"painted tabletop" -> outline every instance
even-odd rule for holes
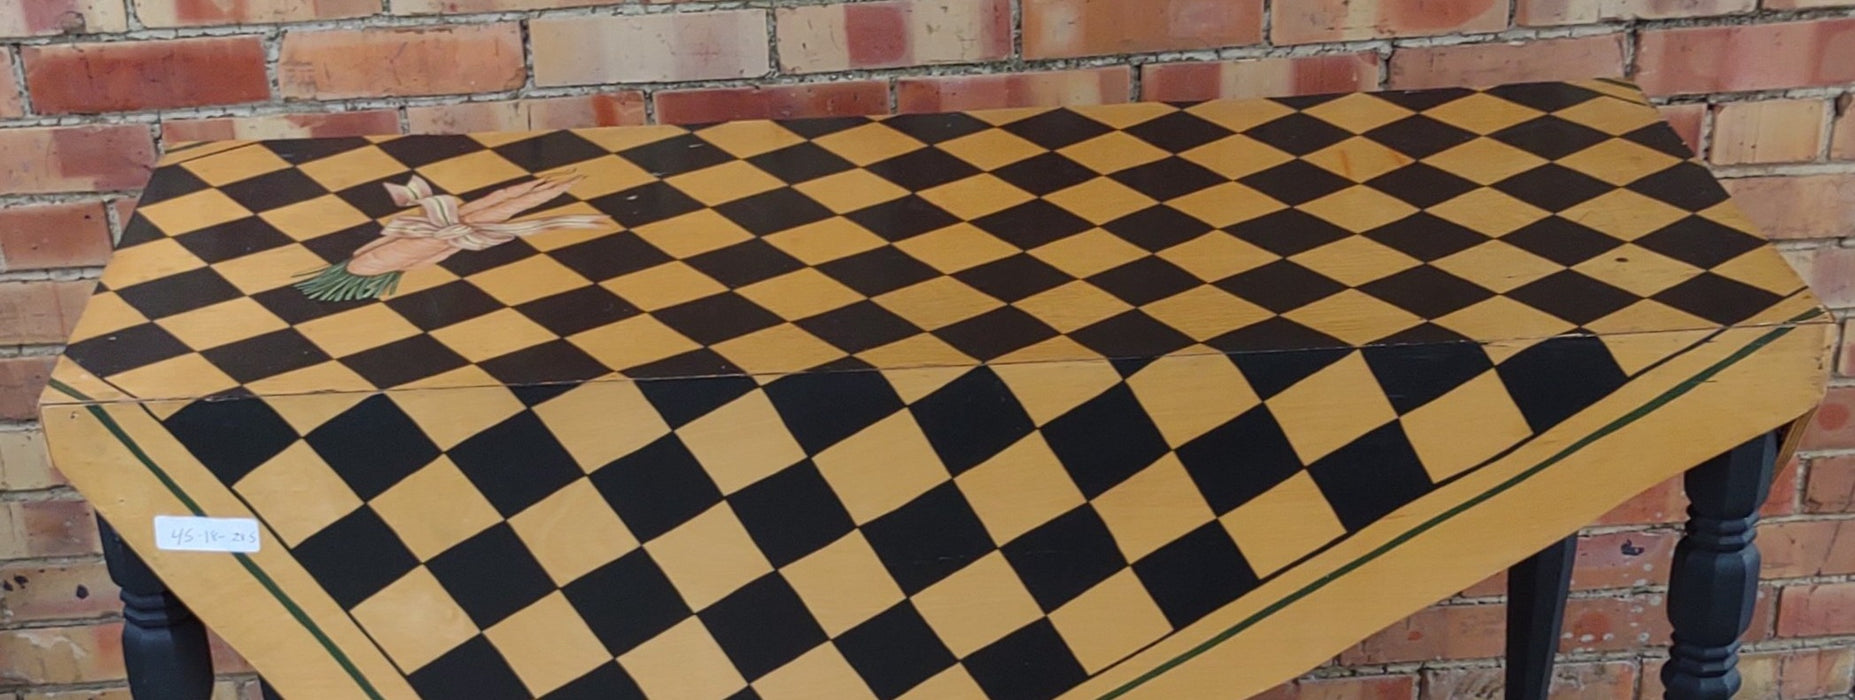
[[[1805,412],[1820,396],[1833,326],[1814,298],[1633,86],[1594,81],[1308,97],[520,133],[180,144],[158,167],[40,402],[56,464],[164,579],[288,698],[1243,697],[1295,676],[1370,633],[1555,541],[1635,493]],[[175,552],[155,546],[151,515],[258,518],[264,547],[251,554]]]

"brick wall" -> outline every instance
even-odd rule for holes
[[[15,0],[0,3],[0,700],[121,698],[117,603],[101,564],[89,509],[47,464],[31,403],[163,142],[180,140],[520,129],[1158,99],[1186,99],[1619,75],[1640,81],[1832,307],[1855,308],[1855,203],[1855,0],[940,0],[775,0],[601,3],[596,0]],[[1762,526],[1767,578],[1743,666],[1751,698],[1804,698],[1850,693],[1855,664],[1855,535],[1855,462],[1855,348],[1837,368],[1849,385],[1835,389],[1800,460],[1784,469]],[[1594,525],[1582,541],[1558,687],[1566,698],[1660,697],[1656,676],[1668,632],[1660,610],[1681,497],[1672,484],[1638,498]],[[1499,580],[1483,583],[1368,640],[1270,698],[1498,698],[1502,611]],[[251,697],[250,673],[225,653],[221,698]]]

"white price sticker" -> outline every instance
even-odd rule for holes
[[[219,518],[176,516],[154,516],[154,528],[157,547],[164,550],[253,553],[259,551],[260,541],[258,522],[251,518]]]

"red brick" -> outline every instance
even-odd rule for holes
[[[77,500],[0,501],[0,559],[39,557],[81,556],[100,552],[94,515],[88,503]]]
[[[407,108],[407,117],[411,134],[450,134],[495,131],[529,131],[645,124],[644,93],[633,91],[621,91],[612,93],[578,96],[485,102],[474,102]]]
[[[1340,664],[1346,665],[1400,663],[1445,659],[1491,658],[1501,655],[1504,643],[1504,607],[1499,605],[1451,605],[1426,608],[1370,637],[1339,655]]]
[[[264,47],[257,36],[242,36],[171,40],[30,46],[22,48],[26,79],[34,110],[45,114],[88,113],[247,103],[266,100],[270,96]]]
[[[1516,9],[1516,23],[1527,26],[1582,24],[1604,21],[1638,19],[1655,19],[1723,15],[1750,12],[1756,7],[1756,0],[1519,0]]]
[[[1701,137],[1702,129],[1708,109],[1706,104],[1690,103],[1692,104],[1662,105],[1658,107],[1663,117],[1680,137],[1694,155],[1703,152]]]
[[[1715,106],[1712,144],[1709,159],[1715,164],[1777,163],[1815,160],[1823,150],[1822,129],[1828,103],[1820,99],[1788,99],[1729,103]]]
[[[1497,0],[1385,0],[1374,3],[1353,2],[1349,0],[1279,0],[1273,8],[1271,38],[1276,44],[1291,44],[1411,36],[1496,32],[1506,28],[1508,23],[1508,3]]]
[[[252,669],[248,661],[234,650],[220,636],[208,630],[208,643],[215,672],[220,674],[250,673]]]
[[[548,86],[603,83],[660,82],[754,77],[766,74],[769,68],[765,14],[757,9],[712,12],[590,17],[560,17],[530,20],[530,41],[533,53],[534,79],[537,85]]]
[[[1679,534],[1671,531],[1640,531],[1636,532],[1589,535],[1580,538],[1576,557],[1572,584],[1575,589],[1597,589],[1624,588],[1665,584],[1668,577],[1668,568]]]
[[[1559,663],[1554,666],[1549,696],[1553,700],[1634,700],[1638,668],[1635,663],[1626,661],[1593,663]],[[1424,671],[1422,700],[1495,700],[1504,697],[1504,669],[1496,667],[1477,667],[1473,668],[1435,669]]]
[[[1625,67],[1624,50],[1625,34],[1511,43],[1474,44],[1398,49],[1391,56],[1389,87],[1400,89],[1431,88],[1453,86],[1485,86],[1519,82],[1530,82],[1623,76]]]
[[[102,265],[111,253],[111,241],[107,218],[101,200],[58,204],[34,205],[0,208],[0,270],[17,270]]]
[[[1652,30],[1641,33],[1636,58],[1636,80],[1644,90],[1654,95],[1764,90],[1855,83],[1855,17],[1820,21]]]
[[[1807,9],[1835,7],[1855,6],[1855,0],[1764,0],[1763,7],[1772,10]]]
[[[1008,74],[903,78],[897,85],[897,111],[907,113],[1066,105],[1112,104],[1127,102],[1131,88],[1132,69],[1126,65],[1105,68]]]
[[[0,687],[11,685],[70,684],[118,681],[124,678],[121,644],[121,624],[112,622],[70,626],[36,628],[0,631]]]
[[[1845,94],[1836,101],[1836,118],[1832,135],[1831,158],[1841,160],[1855,160],[1855,96]]]
[[[91,292],[97,285],[92,281],[71,281],[0,282],[0,345],[51,344],[62,343],[67,339]]]
[[[15,60],[11,51],[0,47],[0,118],[7,117],[18,117],[24,115],[24,107],[18,82],[14,72]]]
[[[37,400],[45,385],[55,358],[44,356],[24,356],[20,357],[0,358],[0,420],[24,421],[37,419]],[[5,543],[0,540],[0,551],[4,551]]]
[[[1804,512],[1821,514],[1855,512],[1855,455],[1835,455],[1809,460],[1804,497]]]
[[[1011,53],[1010,3],[1006,0],[880,0],[872,2],[782,8],[776,11],[776,29],[779,45],[779,64],[790,72],[804,72],[984,61],[1003,58]]]
[[[1739,697],[1773,700],[1798,700],[1806,698],[1848,697],[1851,691],[1851,674],[1855,669],[1855,650],[1847,648],[1832,649],[1802,649],[1742,654],[1738,667],[1743,683]]]
[[[1665,524],[1684,521],[1687,502],[1682,488],[1681,479],[1677,477],[1659,484],[1632,498],[1600,518],[1593,524],[1600,526]]]
[[[1759,527],[1758,542],[1762,556],[1764,578],[1794,578],[1855,573],[1855,520],[1824,520],[1766,523]]]
[[[845,81],[814,84],[712,88],[659,91],[654,96],[657,118],[660,123],[683,124],[755,119],[777,119],[878,114],[888,112],[888,84],[884,81]]]
[[[37,430],[0,430],[0,491],[45,489],[66,484],[65,478],[52,466],[45,444],[43,433]]]
[[[1773,239],[1833,238],[1855,234],[1855,174],[1822,174],[1816,175],[1739,178],[1723,180],[1726,189],[1733,194],[1735,203],[1758,227],[1761,233]],[[1849,304],[1830,302],[1831,306],[1845,306]]]
[[[1189,50],[1255,44],[1262,40],[1263,3],[1259,0],[1026,0],[1023,4],[1023,45],[1026,58],[1038,59],[1143,52]]]
[[[147,26],[160,27],[288,22],[340,19],[366,16],[381,12],[381,0],[133,0],[140,20]]]
[[[1374,53],[1353,53],[1285,58],[1274,58],[1221,62],[1149,64],[1142,67],[1142,99],[1164,101],[1183,101],[1228,98],[1273,97],[1374,90],[1379,84],[1379,56]]]
[[[1595,598],[1575,599],[1568,602],[1560,648],[1561,653],[1578,653],[1628,650],[1667,643],[1669,628],[1662,594],[1640,594],[1617,598]]]
[[[1824,400],[1819,406],[1798,447],[1803,450],[1846,449],[1855,448],[1855,386],[1833,386],[1828,389]]]
[[[1855,582],[1795,585],[1782,588],[1776,634],[1780,637],[1803,637],[1855,634]]]
[[[156,158],[152,137],[146,127],[139,125],[89,126],[22,129],[0,129],[0,191],[16,194],[55,192],[84,192],[133,189],[145,184]]]
[[[433,27],[289,32],[284,36],[278,74],[283,98],[326,99],[404,95],[431,95],[503,91],[521,86],[525,80],[521,32],[517,23]]]
[[[91,618],[120,612],[119,590],[111,580],[102,560],[94,559],[72,563],[52,564],[17,562],[0,566],[0,623],[39,622],[53,620]]]
[[[1391,676],[1365,676],[1327,679],[1304,679],[1278,687],[1255,697],[1251,700],[1408,700],[1416,693],[1417,677],[1409,675]]]
[[[397,111],[389,109],[357,111],[173,120],[164,121],[161,126],[164,143],[192,141],[284,139],[299,138],[320,138],[399,134],[400,129]]]
[[[1801,469],[1801,460],[1793,456],[1790,460],[1780,467],[1770,488],[1770,493],[1759,514],[1761,518],[1770,518],[1797,514],[1801,486],[1799,482]]]
[[[395,14],[449,14],[547,9],[605,4],[610,4],[610,0],[392,0],[391,11]],[[648,0],[652,2],[663,2],[666,0]]]
[[[120,32],[127,29],[126,11],[122,0],[22,0],[0,4],[0,36],[13,37]]]

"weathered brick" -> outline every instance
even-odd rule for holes
[[[138,18],[147,26],[161,27],[288,22],[341,19],[367,16],[381,12],[381,0],[133,0]]]
[[[327,99],[405,95],[429,95],[503,91],[521,86],[525,80],[520,26],[514,22],[494,24],[322,31],[292,31],[285,34],[278,71],[280,91],[286,99]]]
[[[67,619],[91,618],[119,612],[121,608],[118,588],[111,580],[100,558],[56,565],[22,562],[0,565],[0,623],[12,624]]]
[[[107,219],[101,200],[57,204],[31,205],[0,208],[0,270],[17,270],[101,265],[110,255],[111,242]]]
[[[1825,398],[1818,407],[1800,443],[1800,449],[1806,450],[1855,448],[1855,387],[1845,386],[1832,386],[1827,391]],[[1855,259],[1843,264],[1849,268],[1855,268]],[[1848,293],[1848,289],[1842,289],[1842,293]],[[1853,255],[1843,257],[1855,258]]]
[[[1656,19],[1721,15],[1751,12],[1756,6],[1756,0],[1519,0],[1516,9],[1516,23],[1529,26],[1583,24],[1603,21],[1637,19]]]
[[[1819,520],[1768,523],[1760,526],[1757,539],[1762,553],[1763,573],[1764,578],[1794,578],[1855,573],[1855,520]]]
[[[47,344],[61,343],[67,338],[90,294],[96,285],[93,281],[71,281],[0,282],[0,345]]]
[[[1276,44],[1290,44],[1459,33],[1497,32],[1507,27],[1508,21],[1508,3],[1492,0],[1384,0],[1380,2],[1353,2],[1349,0],[1280,0],[1273,8],[1271,38]]]
[[[1775,163],[1814,160],[1822,151],[1822,128],[1828,103],[1819,99],[1787,99],[1729,103],[1715,106],[1712,146],[1708,159],[1717,164]]]
[[[1801,637],[1855,634],[1855,582],[1795,585],[1782,587],[1777,624],[1777,637]]]
[[[1836,114],[1832,137],[1831,158],[1841,160],[1855,160],[1855,96],[1845,94],[1836,101]]]
[[[1664,524],[1684,521],[1687,503],[1679,477],[1663,482],[1637,495],[1598,519],[1593,525],[1603,526]]]
[[[1278,687],[1253,698],[1253,700],[1409,700],[1416,691],[1417,677],[1410,675],[1366,676],[1325,679],[1304,679]]]
[[[1773,700],[1799,700],[1807,698],[1848,697],[1851,691],[1851,673],[1855,671],[1855,651],[1846,647],[1835,649],[1802,649],[1742,654],[1738,667],[1743,683],[1739,697]]]
[[[156,158],[152,136],[146,126],[130,124],[115,126],[90,126],[14,129],[0,129],[0,191],[16,194],[55,192],[84,192],[133,189],[145,184]]]
[[[1855,174],[1823,174],[1817,175],[1738,178],[1722,181],[1727,190],[1733,194],[1734,202],[1758,227],[1760,232],[1774,239],[1833,238],[1855,234]],[[1830,306],[1846,306],[1831,301]]]
[[[1636,81],[1646,92],[1655,95],[1763,90],[1855,83],[1855,17],[1802,22],[1666,29],[1641,32],[1636,57]]]
[[[1023,4],[1023,42],[1026,58],[1056,58],[1138,52],[1188,50],[1252,44],[1261,42],[1263,5],[1260,0],[1026,0]]]
[[[33,685],[90,683],[119,680],[125,677],[121,651],[121,624],[113,622],[0,631],[0,685],[15,684]]]
[[[1837,455],[1816,458],[1809,461],[1804,497],[1804,512],[1823,514],[1830,513],[1846,513],[1855,511],[1855,455]]]
[[[1552,700],[1632,700],[1635,696],[1637,665],[1627,661],[1592,663],[1559,663],[1554,666],[1549,695]],[[1505,681],[1503,669],[1495,667],[1432,669],[1424,670],[1422,700],[1497,700],[1504,697]]]
[[[39,430],[21,429],[0,431],[0,491],[43,489],[66,484],[65,479],[52,465],[45,445],[43,433]]]
[[[164,120],[161,126],[164,142],[170,143],[190,141],[319,138],[399,134],[400,130],[397,111],[388,109],[375,110],[194,119]]]
[[[593,95],[483,102],[475,102],[407,108],[408,129],[415,134],[450,134],[493,131],[526,131],[633,125],[645,123],[645,98],[640,91],[621,91]]]
[[[44,356],[24,356],[18,357],[0,358],[0,420],[26,421],[37,418],[37,400],[45,385],[55,358]],[[6,550],[5,537],[0,537],[0,553]],[[5,554],[0,554],[0,558],[6,558]]]
[[[897,82],[897,111],[905,113],[1041,106],[1126,103],[1131,88],[1132,69],[1126,65],[1103,68],[1007,74],[904,78]]]
[[[98,687],[93,685],[82,689],[46,689],[28,690],[16,700],[134,700],[126,686],[114,686]],[[208,700],[263,700],[257,681],[241,681],[237,679],[222,677],[216,680]],[[0,695],[0,700],[13,700],[12,696]],[[225,671],[215,668],[222,676]]]
[[[1400,48],[1391,56],[1389,86],[1398,89],[1431,88],[1453,86],[1486,86],[1507,83],[1582,79],[1594,77],[1621,77],[1625,71],[1624,33],[1597,36],[1512,43],[1471,44],[1429,47]]]
[[[0,502],[0,559],[37,557],[77,556],[100,552],[94,516],[88,503],[77,500],[29,500]]]
[[[1426,608],[1362,641],[1338,656],[1342,665],[1401,663],[1441,659],[1489,658],[1501,655],[1504,643],[1504,607],[1499,605],[1451,605]]]
[[[1590,598],[1569,600],[1560,647],[1561,653],[1576,653],[1625,650],[1668,643],[1669,626],[1664,607],[1664,597],[1659,594],[1641,594],[1615,598]]]
[[[610,0],[392,0],[391,11],[395,14],[448,14],[545,9],[609,4]],[[650,0],[657,3],[665,0]]]
[[[754,77],[769,72],[765,14],[759,10],[728,11],[600,17],[561,17],[531,20],[530,31],[535,83],[544,86],[608,83],[677,81]]]
[[[0,36],[14,37],[121,32],[127,29],[127,14],[122,0],[22,0],[0,4]]]
[[[1761,518],[1770,518],[1797,514],[1799,505],[1801,486],[1800,482],[1801,460],[1794,456],[1789,461],[1780,466],[1771,486],[1770,493],[1759,514]]]
[[[1272,97],[1374,90],[1379,84],[1379,56],[1373,52],[1285,58],[1270,58],[1240,61],[1149,64],[1142,66],[1142,100],[1181,101],[1227,98]]]
[[[1690,103],[1688,104],[1662,105],[1657,108],[1664,118],[1694,154],[1703,153],[1702,131],[1708,108],[1706,104]]]
[[[776,11],[776,29],[779,45],[779,63],[788,71],[805,72],[982,61],[1003,58],[1011,52],[1010,3],[1006,0],[880,0],[872,2],[782,8]]]
[[[1764,0],[1763,7],[1767,9],[1777,10],[1810,9],[1832,7],[1842,7],[1855,5],[1855,0]]]
[[[22,94],[14,72],[15,60],[12,52],[0,46],[0,118],[22,116],[24,112]]]
[[[1581,537],[1576,554],[1572,586],[1580,590],[1618,588],[1665,584],[1667,580],[1669,563],[1680,535],[1670,531],[1641,531],[1637,532],[1599,534]]]
[[[777,119],[878,114],[888,112],[888,84],[884,81],[844,81],[812,84],[691,89],[661,91],[654,94],[657,118],[660,123],[683,124],[755,119]]]
[[[264,46],[257,36],[239,36],[156,41],[112,42],[22,47],[26,79],[34,110],[42,114],[89,113],[247,103],[267,100],[270,94]]]

